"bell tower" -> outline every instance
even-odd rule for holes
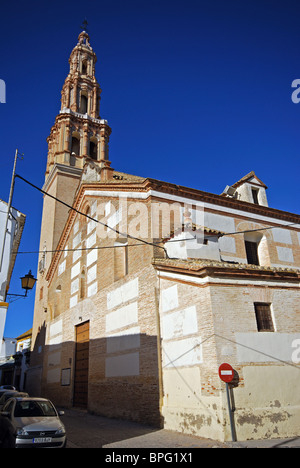
[[[101,180],[106,180],[112,177],[113,170],[110,166],[108,151],[109,138],[111,130],[106,120],[100,118],[100,99],[101,89],[95,77],[95,65],[97,60],[96,55],[91,46],[88,33],[84,29],[79,35],[77,44],[72,50],[69,60],[70,69],[62,88],[61,95],[61,107],[47,140],[48,144],[48,154],[44,190],[55,197],[71,205],[73,204],[74,196],[79,184],[85,163],[91,161],[101,169]],[[41,237],[41,251],[46,244],[46,250],[55,250],[64,226],[68,213],[68,209],[60,203],[46,196],[44,201]]]
[[[46,180],[56,164],[82,169],[86,159],[92,159],[99,167],[109,166],[108,159],[108,146],[111,130],[106,120],[100,118],[100,101],[101,89],[95,77],[95,66],[97,58],[90,44],[90,38],[86,31],[82,31],[78,38],[78,42],[72,51],[69,59],[70,71],[64,83],[61,93],[61,108],[54,125],[48,138],[48,157],[46,173]]]
[[[97,58],[90,44],[89,36],[86,31],[82,31],[79,35],[77,44],[72,51],[69,60],[70,69],[62,88],[61,95],[61,107],[47,140],[48,144],[48,156],[43,191],[56,198],[44,196],[40,238],[40,252],[37,275],[38,283],[35,300],[33,330],[33,350],[30,377],[30,391],[35,394],[40,394],[40,388],[46,328],[45,321],[45,314],[48,302],[48,284],[46,277],[53,253],[57,246],[68,216],[69,209],[57,200],[61,200],[69,205],[73,204],[75,194],[80,183],[85,164],[92,161],[100,169],[101,181],[109,180],[113,174],[108,155],[108,146],[111,130],[106,120],[99,117],[101,89],[95,77],[95,66]]]

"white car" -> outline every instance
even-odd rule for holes
[[[25,392],[20,392],[11,390],[7,390],[3,393],[0,393],[0,411],[2,411],[2,409],[8,400],[13,397],[29,397],[29,394]]]
[[[49,448],[53,447],[62,448],[66,447],[66,431],[64,426],[59,417],[63,412],[58,413],[51,401],[43,398],[23,397],[13,397],[7,401],[2,410],[1,414],[9,418],[16,431],[16,448],[40,448],[45,447]]]

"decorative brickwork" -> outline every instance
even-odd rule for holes
[[[62,89],[62,107],[48,140],[49,148],[45,186],[47,192],[69,204],[69,208],[45,196],[40,245],[41,254],[33,326],[33,350],[28,381],[31,392],[49,397],[58,405],[70,406],[74,405],[74,376],[82,357],[76,347],[76,331],[83,323],[89,325],[88,372],[86,405],[89,411],[112,417],[125,418],[224,441],[231,437],[224,383],[218,378],[218,368],[222,362],[230,362],[236,373],[230,390],[235,406],[234,417],[238,438],[291,437],[299,434],[300,404],[296,389],[299,376],[297,345],[300,340],[299,281],[300,275],[299,216],[267,207],[264,183],[252,172],[219,195],[119,172],[110,167],[107,148],[110,129],[106,121],[99,118],[100,88],[95,79],[95,56],[86,33],[82,33],[70,57],[70,72]],[[273,328],[268,332],[258,330],[255,309],[257,303],[266,305]],[[257,256],[256,264],[248,264],[246,242],[251,242]]]

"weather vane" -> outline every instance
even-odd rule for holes
[[[88,32],[87,28],[88,24],[87,19],[85,18],[81,26],[81,29],[84,31]]]

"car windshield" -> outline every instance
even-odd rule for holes
[[[14,417],[41,417],[48,416],[50,417],[57,416],[56,412],[51,402],[47,401],[38,401],[27,400],[23,401],[17,401],[14,413]]]

